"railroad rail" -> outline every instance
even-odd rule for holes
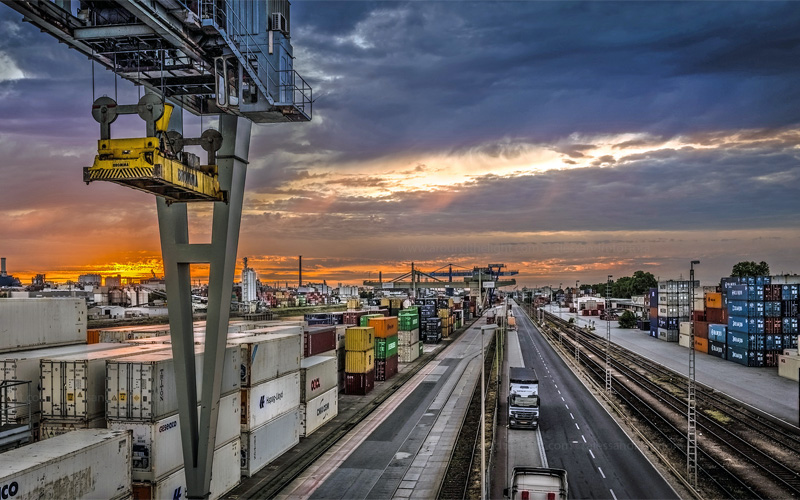
[[[698,448],[698,464],[701,478],[705,479],[704,490],[714,496],[734,498],[800,498],[800,435],[797,428],[702,384],[697,384]],[[611,349],[612,387],[615,397],[631,411],[641,423],[653,431],[660,443],[668,447],[671,460],[686,462],[687,377],[613,343]],[[541,331],[555,343],[567,342],[570,353],[575,347],[576,338],[582,352],[580,368],[600,385],[605,385],[605,339],[546,312]]]

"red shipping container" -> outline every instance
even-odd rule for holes
[[[781,318],[777,317],[766,317],[765,320],[765,334],[782,334],[782,322]]]
[[[706,317],[704,311],[693,311],[692,314],[692,320],[696,322],[701,321],[705,321]]]
[[[657,318],[658,316],[658,307],[650,307],[649,310],[649,317],[651,320]]]
[[[694,321],[694,329],[695,337],[703,338],[704,339],[708,339],[708,328],[709,322],[703,321]]]
[[[337,346],[336,327],[328,325],[312,326],[306,327],[304,334],[304,357],[308,357],[323,353],[328,351],[335,350]]]
[[[706,321],[713,324],[727,324],[727,318],[725,313],[725,309],[719,308],[707,308],[705,311]]]
[[[349,311],[343,313],[343,324],[350,325],[354,325],[358,326],[360,323],[360,318],[364,315],[369,313],[366,311]]]
[[[781,285],[764,285],[764,301],[777,301],[782,300],[782,289]]]
[[[386,381],[398,373],[398,356],[394,355],[389,358],[381,360],[375,360],[375,381]]]
[[[375,376],[374,369],[366,373],[345,373],[345,394],[352,395],[366,395],[374,388]]]

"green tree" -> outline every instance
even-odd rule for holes
[[[619,319],[618,321],[620,328],[632,328],[636,327],[637,321],[636,316],[630,311],[626,310]]]
[[[731,276],[738,277],[761,276],[768,276],[770,273],[769,265],[764,261],[757,263],[753,261],[741,261],[733,266],[731,273]]]

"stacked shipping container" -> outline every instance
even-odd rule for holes
[[[375,380],[374,361],[375,331],[372,326],[346,328],[345,339],[345,394],[351,394],[366,395],[373,389]]]

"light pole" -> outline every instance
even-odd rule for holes
[[[481,494],[481,500],[486,500],[486,479],[485,475],[486,471],[485,462],[485,364],[484,341],[484,335],[487,330],[492,330],[493,334],[497,325],[486,325],[481,327],[481,426],[480,424],[481,432],[481,472],[480,476]]]
[[[559,310],[559,319],[563,318],[562,317],[561,312],[561,308],[560,303],[558,304]],[[562,287],[562,283],[559,283],[559,291],[561,291]]]
[[[611,376],[610,353],[611,333],[609,309],[610,305],[611,283],[612,275],[608,275],[607,280],[605,307],[604,311],[606,318],[606,392],[611,394]]]
[[[696,424],[696,410],[695,377],[696,373],[694,341],[694,320],[692,316],[690,323],[690,344],[689,349],[690,353],[689,368],[688,393],[688,409],[687,413],[688,419],[687,444],[687,473],[689,482],[692,487],[696,489],[697,483],[697,447]],[[701,262],[698,260],[692,260],[690,264],[690,284],[691,291],[690,312],[694,302],[694,265]]]

